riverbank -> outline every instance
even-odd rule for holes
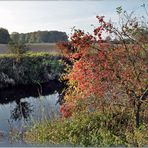
[[[29,84],[44,83],[50,81],[48,80],[58,79],[61,74],[64,70],[64,61],[67,59],[65,59],[61,56],[57,54],[52,54],[44,52],[36,53],[29,52],[29,53],[24,54],[20,55],[10,54],[4,54],[0,55],[0,88],[4,88],[6,87],[18,85],[23,84]]]

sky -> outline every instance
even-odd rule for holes
[[[140,5],[145,4],[148,12],[148,0],[95,0],[97,1],[93,0],[87,1],[89,0],[69,1],[64,1],[60,0],[56,1],[52,1],[48,0],[50,1],[0,1],[0,27],[7,28],[10,33],[15,32],[23,33],[36,31],[41,30],[41,31],[46,30],[53,30],[64,31],[69,35],[71,31],[71,30],[74,26],[77,28],[90,32],[93,30],[93,26],[91,24],[97,25],[96,15],[102,15],[106,16],[106,19],[111,19],[114,23],[118,21],[118,16],[116,13],[116,8],[121,5],[123,9],[129,11],[135,11],[136,14],[141,15],[145,15],[145,12]]]

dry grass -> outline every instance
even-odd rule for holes
[[[55,53],[59,53],[58,47],[57,47],[55,43],[34,43],[32,44],[28,44],[28,45],[30,48],[32,52],[46,52]],[[4,44],[0,44],[0,54],[6,54],[10,53],[9,48],[8,50],[8,45]]]
[[[8,46],[5,44],[0,44],[0,54],[5,54],[9,53]]]

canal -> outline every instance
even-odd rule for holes
[[[22,85],[14,87],[2,89],[0,91],[0,146],[30,146],[30,145],[24,142],[22,136],[23,132],[34,123],[36,122],[40,122],[45,120],[48,119],[52,120],[53,118],[57,118],[60,116],[59,107],[59,102],[58,104],[59,97],[62,92],[63,88],[65,87],[64,84],[56,80],[53,80],[43,84],[29,85]]]

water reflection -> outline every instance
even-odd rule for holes
[[[4,89],[0,89],[0,131],[2,131],[5,133],[9,133],[10,129],[16,129],[20,131],[24,130],[24,124],[30,125],[31,124],[35,121],[39,122],[43,120],[48,118],[52,119],[53,117],[54,116],[59,115],[59,102],[57,105],[57,103],[60,97],[61,100],[61,97],[62,91],[65,86],[64,83],[62,83],[58,81],[50,81],[49,83],[45,83],[40,85],[26,85],[28,86],[23,85],[11,88]],[[8,138],[7,138],[2,142],[5,142],[4,146],[8,146]]]
[[[46,96],[50,94],[55,94],[53,93],[58,92],[58,94],[61,94],[62,90],[66,87],[64,83],[65,82],[61,82],[57,80],[52,80],[47,83],[40,84],[28,85],[19,85],[15,87],[0,89],[0,104],[7,104],[14,101],[18,101],[23,98],[30,97],[30,96],[33,97]]]
[[[42,96],[46,96],[50,94],[54,94],[56,92],[60,95],[62,91],[65,86],[64,83],[60,82],[56,80],[52,80],[54,81],[49,81],[48,83],[44,83],[40,85],[36,84],[37,85],[22,85],[10,88],[0,89],[0,104],[2,104],[2,105],[10,103],[15,102],[16,106],[13,105],[14,109],[12,110],[11,111],[11,119],[14,119],[15,121],[23,119],[27,120],[29,118],[30,114],[33,110],[32,105],[30,105],[30,103],[23,100],[21,99],[26,98],[32,97],[36,98]],[[58,103],[61,103],[59,102],[61,101],[57,100]],[[61,100],[61,97],[58,98]]]
[[[15,120],[15,121],[23,119],[27,120],[30,119],[30,113],[34,110],[32,108],[33,106],[28,102],[21,102],[21,100],[15,102],[17,103],[17,104],[15,108],[11,111],[11,115],[10,119]]]

